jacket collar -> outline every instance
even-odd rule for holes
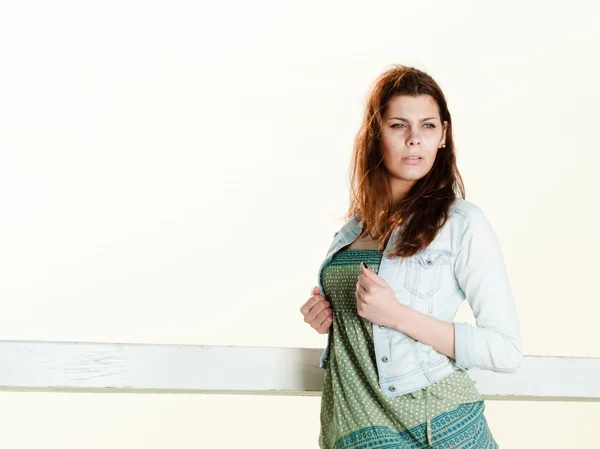
[[[348,222],[341,228],[340,232],[342,232],[344,237],[346,237],[346,241],[354,241],[360,234],[362,230],[363,226],[363,222],[359,212],[356,212]],[[388,242],[386,246],[386,250],[390,249],[394,243],[397,237],[399,232],[399,228],[396,228],[392,233]]]
[[[353,215],[353,216],[341,229],[347,236],[352,238],[352,240],[356,239],[362,230],[363,225],[362,218],[358,212]]]

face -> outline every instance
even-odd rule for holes
[[[441,122],[437,104],[431,96],[427,95],[411,96],[399,95],[390,100],[383,116],[382,129],[382,137],[383,161],[387,170],[394,196],[394,202],[403,199],[414,183],[428,173],[432,167],[438,151],[446,151],[441,147],[445,142],[447,125],[447,121]],[[407,158],[411,156],[419,157],[419,159]]]

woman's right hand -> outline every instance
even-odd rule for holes
[[[328,333],[330,327],[333,319],[331,306],[329,301],[324,296],[320,294],[320,290],[318,286],[312,288],[312,295],[304,305],[300,308],[300,312],[304,315],[304,321],[316,330],[320,334]]]

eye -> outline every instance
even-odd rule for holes
[[[402,123],[394,123],[396,124],[392,124],[391,127],[394,128],[405,127],[406,125]],[[432,129],[436,127],[434,124],[430,123],[427,123],[422,126],[429,127],[427,128]]]

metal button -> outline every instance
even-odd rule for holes
[[[386,356],[384,356],[383,358],[382,356],[382,361],[384,362],[388,362],[389,360],[390,359]]]
[[[381,325],[379,325],[379,328],[383,328],[382,329],[386,327],[387,326]]]
[[[396,391],[396,387],[392,385],[392,386],[389,387],[389,390],[392,391]]]
[[[427,260],[426,262],[429,266],[430,264],[431,266],[432,262],[431,260]]]

